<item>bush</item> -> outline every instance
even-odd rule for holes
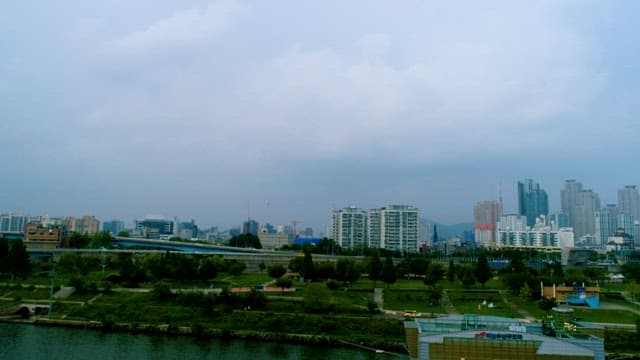
[[[330,279],[326,281],[326,285],[330,290],[334,290],[338,289],[339,285],[339,282],[333,279]]]
[[[374,303],[376,302],[370,300],[367,304],[367,308],[370,314],[377,314],[379,311],[377,303]]]

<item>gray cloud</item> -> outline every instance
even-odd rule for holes
[[[332,204],[360,203],[378,207],[396,201],[411,202],[426,209],[448,208],[442,218],[457,221],[468,218],[473,201],[494,195],[497,182],[537,175],[520,162],[543,168],[560,168],[568,161],[583,162],[619,145],[606,138],[593,147],[593,136],[620,133],[623,145],[633,141],[636,124],[628,121],[602,121],[615,110],[603,100],[620,70],[605,65],[610,45],[603,34],[621,9],[611,6],[548,2],[531,4],[414,2],[392,6],[377,2],[355,5],[328,2],[321,5],[287,2],[278,5],[238,1],[172,3],[127,5],[125,19],[107,5],[73,9],[68,24],[56,23],[48,43],[61,49],[50,58],[28,58],[30,45],[18,44],[0,54],[13,60],[0,67],[0,94],[18,100],[0,109],[0,116],[33,119],[18,123],[2,123],[0,139],[14,145],[36,133],[38,140],[18,153],[35,164],[29,175],[51,167],[76,176],[73,181],[52,177],[62,189],[67,181],[78,185],[58,199],[82,201],[82,194],[95,193],[97,215],[131,217],[149,212],[200,218],[209,223],[231,224],[245,216],[246,201],[272,202],[271,216],[285,219],[308,216],[312,225],[325,222]],[[24,191],[3,199],[8,206],[22,202],[37,209],[38,200]],[[37,77],[28,72],[44,68],[53,97],[39,89]],[[29,107],[24,95],[30,92],[49,101]],[[24,43],[43,41],[40,34],[24,33]],[[47,181],[34,179],[34,187],[46,186]],[[468,189],[465,195],[455,194],[459,188]],[[464,179],[471,170],[475,178]],[[548,180],[560,184],[561,177]]]

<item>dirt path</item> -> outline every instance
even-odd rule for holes
[[[448,296],[448,292],[449,291],[445,290],[442,295],[441,302],[442,306],[446,311],[448,314],[453,315],[460,315],[460,314],[455,308],[451,302]]]

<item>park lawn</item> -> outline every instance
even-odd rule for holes
[[[78,301],[87,301],[99,295],[99,293],[88,293],[84,292],[80,293],[75,292],[68,297],[61,300]],[[101,295],[104,296],[106,295]]]
[[[503,301],[502,296],[497,290],[454,290],[452,291],[448,291],[448,296],[450,301],[457,311],[462,314],[467,313],[475,313],[483,315],[487,315],[509,317],[519,318],[521,315],[514,311]],[[492,302],[495,307],[490,309],[488,306]],[[485,301],[486,301],[486,305],[480,305]]]
[[[50,289],[46,288],[37,288],[33,289],[27,288],[20,288],[22,289],[17,289],[6,291],[2,296],[16,299],[20,298],[21,299],[47,300],[51,297]]]
[[[366,306],[369,301],[373,301],[373,293],[370,291],[364,291],[352,289],[353,290],[337,290],[331,291],[331,296],[334,302],[343,306],[350,305],[357,305]]]
[[[387,286],[387,284],[379,280],[375,282],[377,288],[403,289],[412,290],[419,290],[426,289],[422,279],[396,279],[396,282]],[[373,289],[374,285],[372,280],[368,279],[361,279],[353,283],[348,286],[355,289]]]
[[[272,280],[267,274],[262,272],[255,273],[250,273],[242,273],[238,275],[231,275],[224,273],[220,273],[216,278],[217,281],[213,282],[216,284],[220,281],[228,282],[232,287],[253,287],[257,285],[266,283]]]
[[[468,286],[464,286],[460,280],[456,280],[452,283],[447,280],[440,280],[437,285],[443,289],[466,290],[470,289],[471,290],[500,290],[504,289],[504,286],[500,280],[494,277],[485,283],[484,287],[479,283],[475,283],[474,285]]]
[[[523,300],[521,297],[507,293],[503,295],[507,300],[513,304],[518,308],[523,310],[529,313],[529,314],[537,319],[542,319],[548,313],[540,308],[537,301],[531,300]]]
[[[409,290],[385,289],[384,294],[384,303],[383,305],[384,309],[404,311],[407,310],[414,310],[418,312],[429,313],[446,313],[445,309],[438,303],[431,303],[428,298],[428,293],[426,289],[422,290]]]
[[[611,323],[634,324],[639,317],[635,314],[629,311],[624,310],[602,309],[593,309],[589,308],[572,306],[574,310],[573,317],[586,321],[604,323]]]
[[[153,299],[153,295],[149,292],[140,292],[118,291],[114,291],[110,293],[97,298],[93,303],[116,303],[114,304],[130,302],[138,304],[140,306],[147,304],[154,304],[157,302]]]

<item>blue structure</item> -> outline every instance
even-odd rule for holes
[[[315,246],[318,246],[321,240],[320,238],[304,237],[296,237],[294,240],[294,245],[301,245],[311,244]]]
[[[588,306],[592,308],[599,308],[599,294],[595,292],[587,292],[585,288],[581,286],[576,286],[574,289],[574,293],[570,294],[567,298],[567,303],[571,305],[584,305]]]

